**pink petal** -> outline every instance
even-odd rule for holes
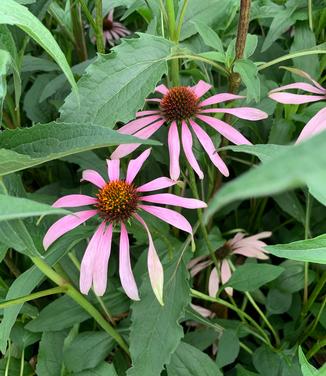
[[[190,165],[197,174],[201,180],[205,176],[200,168],[198,163],[193,153],[192,148],[192,144],[193,144],[191,132],[188,127],[185,121],[182,121],[182,143],[184,152],[187,159]]]
[[[112,29],[111,32],[112,35],[115,40],[119,40],[120,38],[118,34]]]
[[[192,120],[190,120],[190,123],[199,141],[213,163],[225,177],[229,176],[229,172],[227,166],[218,154],[213,143],[207,133],[197,124]]]
[[[78,226],[97,214],[98,210],[86,210],[65,216],[54,223],[48,230],[43,240],[43,245],[46,251],[50,245],[60,237]]]
[[[250,239],[254,240],[267,238],[272,236],[272,232],[270,231],[264,231],[248,237],[245,239]]]
[[[144,221],[139,215],[135,214],[135,218],[144,226],[146,230],[148,235],[149,245],[147,261],[149,276],[152,288],[155,295],[157,299],[162,306],[164,305],[163,300],[164,273],[162,265],[158,256],[148,227]]]
[[[169,91],[167,87],[163,84],[160,85],[155,88],[155,91],[160,93],[164,95],[166,95]]]
[[[212,311],[203,307],[194,304],[190,304],[191,308],[202,316],[206,318],[209,318],[215,315],[216,314]]]
[[[179,213],[173,210],[165,208],[153,206],[145,205],[139,205],[139,207],[169,224],[186,232],[190,234],[192,234],[192,229],[190,224],[186,219],[186,218]]]
[[[104,221],[97,229],[89,242],[85,252],[82,259],[80,273],[80,282],[79,280],[80,287],[80,291],[84,294],[88,294],[88,292],[91,287],[92,283],[93,270],[95,259],[96,261],[98,247],[101,242],[104,233],[105,225]]]
[[[93,170],[84,170],[82,174],[82,177],[81,181],[87,181],[91,183],[99,188],[103,188],[106,184],[105,180],[102,177],[99,173]]]
[[[294,83],[287,85],[279,87],[270,91],[270,94],[278,92],[289,89],[298,89],[313,93],[318,94],[324,94],[326,91],[326,89],[321,89],[309,84],[301,82],[297,82],[299,83]]]
[[[222,261],[221,270],[221,279],[223,284],[226,284],[230,278],[232,273],[229,265],[227,260],[226,259]],[[226,291],[228,295],[232,296],[233,294],[233,288],[229,287],[228,287],[224,290]]]
[[[199,272],[205,269],[212,264],[212,261],[208,260],[209,261],[204,261],[200,263],[199,263],[193,267],[190,271],[190,273],[191,277],[192,277],[196,276]]]
[[[125,226],[122,222],[121,225],[120,243],[119,250],[119,272],[121,284],[128,297],[133,300],[140,300],[139,298],[137,286],[135,281],[131,267],[130,257],[129,244],[128,234]]]
[[[206,255],[201,255],[203,256],[199,256],[194,258],[190,261],[188,262],[187,267],[188,270],[194,267],[195,265],[204,260],[208,258],[207,257]]]
[[[157,194],[146,196],[140,197],[141,201],[167,205],[179,206],[180,207],[192,209],[203,208],[207,207],[206,203],[197,199],[188,198],[184,198],[173,194],[167,193],[163,193],[161,194]]]
[[[217,270],[215,266],[214,266],[211,271],[209,279],[208,288],[209,296],[210,296],[215,298],[219,288],[219,278]]]
[[[97,296],[103,296],[106,290],[107,284],[108,266],[111,250],[112,237],[113,227],[111,223],[102,236],[102,238],[98,246],[95,258],[93,265],[93,283],[94,291]]]
[[[169,178],[164,177],[160,177],[142,185],[139,187],[137,189],[138,192],[146,192],[154,190],[158,190],[172,186],[178,183],[177,182]]]
[[[135,133],[134,136],[139,138],[142,139],[147,139],[153,135],[165,122],[165,120],[160,120]],[[113,159],[120,159],[129,154],[139,147],[142,144],[124,144],[119,146],[118,146],[112,154],[111,157]]]
[[[240,247],[233,251],[234,254],[238,254],[242,255],[246,257],[260,259],[268,259],[269,257],[260,249],[249,247]]]
[[[62,197],[53,203],[52,207],[56,208],[75,207],[88,205],[92,205],[97,203],[97,198],[91,197],[86,195],[78,194],[74,194],[70,195],[67,195]]]
[[[171,179],[176,180],[179,178],[180,174],[179,155],[180,157],[180,144],[178,132],[177,125],[175,121],[173,121],[170,126],[168,134],[168,144],[170,159],[170,175]]]
[[[251,142],[246,139],[240,132],[225,122],[221,120],[209,116],[201,115],[197,115],[198,118],[211,126],[215,129],[222,135],[229,140],[235,144],[238,145],[244,144],[251,145]]]
[[[113,159],[111,160],[107,160],[108,172],[109,181],[114,181],[119,180],[120,170],[120,160],[118,159]]]
[[[309,74],[302,70],[294,68],[291,69],[292,73],[293,73],[304,78],[305,78],[310,81],[318,88],[322,90],[325,90],[319,83],[312,78]]]
[[[149,156],[151,152],[151,148],[150,148],[146,150],[137,158],[129,161],[126,178],[126,182],[131,183],[132,183],[134,179],[137,175],[142,166]]]
[[[146,101],[144,102],[153,102],[160,103],[161,101],[161,99],[157,98],[149,98],[144,100]]]
[[[287,93],[271,93],[273,94],[269,94],[269,97],[274,100],[280,103],[285,104],[302,104],[307,103],[314,102],[325,99],[325,96],[311,95],[306,95]]]
[[[112,8],[109,12],[108,16],[107,17],[109,21],[113,22],[113,14],[114,10]]]
[[[268,114],[258,109],[253,108],[249,107],[240,107],[238,108],[233,108],[205,109],[200,112],[203,113],[226,113],[231,114],[238,117],[239,118],[247,120],[257,120],[266,119],[268,116]]]
[[[312,118],[310,120],[303,129],[300,134],[296,142],[297,143],[299,143],[306,139],[311,137],[321,132],[326,129],[326,107],[322,109]]]
[[[122,127],[118,129],[118,132],[122,134],[131,134],[131,135],[148,125],[158,120],[161,116],[157,114],[156,115],[139,118],[130,122]],[[141,111],[144,112],[146,111]]]
[[[148,116],[149,115],[159,114],[160,112],[157,110],[143,110],[145,111],[140,111],[136,113],[136,117]]]
[[[192,89],[197,97],[199,98],[201,97],[212,88],[212,85],[209,84],[202,80],[200,80],[196,85],[192,87]]]
[[[221,94],[217,94],[210,97],[200,103],[199,102],[199,107],[201,107],[219,103],[237,99],[242,99],[246,97],[229,93],[219,93]]]

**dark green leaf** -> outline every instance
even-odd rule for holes
[[[197,20],[193,22],[195,26],[195,27],[202,38],[205,44],[209,47],[211,47],[217,51],[223,54],[224,54],[224,51],[222,42],[217,33],[206,24],[208,23]]]
[[[240,349],[240,344],[239,339],[236,332],[230,329],[225,329],[223,334],[218,344],[218,350],[216,362],[220,369],[227,365],[233,363],[238,356]]]
[[[280,314],[284,313],[288,311],[292,303],[292,295],[289,293],[276,288],[271,288],[268,292],[267,297],[266,306],[268,310],[271,314]]]
[[[236,60],[234,64],[233,71],[239,73],[242,80],[247,89],[247,101],[255,100],[257,103],[260,99],[260,81],[258,75],[258,71],[257,67],[251,60],[245,59],[239,59],[241,60]]]
[[[118,376],[113,364],[111,364],[103,362],[98,366],[96,368],[76,373],[74,373],[74,376]]]

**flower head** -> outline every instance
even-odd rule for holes
[[[268,259],[267,252],[264,248],[267,244],[260,240],[271,236],[271,232],[262,232],[255,235],[247,237],[242,233],[237,233],[233,238],[229,240],[219,249],[215,253],[218,263],[219,269],[217,270],[215,266],[213,267],[210,275],[208,288],[210,296],[215,297],[219,289],[220,281],[224,284],[230,279],[232,272],[228,261],[231,255],[235,254],[258,259]],[[206,256],[200,256],[190,261],[188,267],[190,270],[191,276],[194,276],[204,269],[213,264],[213,262]],[[228,286],[225,290],[229,295],[233,295],[233,289]]]
[[[114,21],[113,18],[113,13],[114,11],[113,8],[103,20],[103,33],[105,40],[110,46],[114,46],[120,39],[122,37],[124,37],[131,34],[131,33],[122,23]]]
[[[306,79],[312,83],[310,84],[303,82],[299,82],[279,87],[273,90],[269,94],[270,98],[282,104],[301,104],[320,101],[321,100],[326,100],[326,89],[324,88],[307,73],[301,70],[292,68],[291,71],[296,74]],[[319,133],[326,129],[326,108],[324,107],[307,123],[301,132],[296,142],[298,143]],[[283,91],[288,89],[299,89],[310,93],[309,95],[305,94],[298,94],[283,92]]]
[[[139,300],[138,291],[131,267],[128,236],[126,224],[133,218],[141,223],[147,233],[149,242],[148,256],[147,260],[149,275],[153,290],[160,304],[163,300],[163,269],[155,248],[149,229],[141,215],[142,210],[147,212],[175,227],[192,234],[191,226],[184,216],[173,210],[151,204],[172,205],[191,209],[207,207],[205,203],[199,200],[181,197],[167,193],[146,195],[147,192],[163,189],[175,185],[176,182],[168,178],[160,177],[138,187],[134,183],[135,178],[150,153],[149,148],[137,158],[129,162],[125,179],[120,176],[120,160],[107,160],[108,170],[108,182],[97,172],[93,170],[83,171],[82,180],[92,183],[99,189],[95,197],[79,194],[67,195],[57,200],[52,206],[58,208],[63,207],[67,208],[91,205],[92,209],[80,211],[61,218],[50,227],[43,240],[45,250],[61,236],[93,217],[98,216],[101,222],[89,242],[81,263],[80,280],[80,291],[87,294],[92,285],[96,294],[100,296],[104,294],[107,286],[107,270],[110,254],[114,226],[120,226],[119,269],[119,273],[122,286],[129,297],[135,300]]]
[[[180,86],[169,89],[164,85],[159,85],[155,91],[162,94],[162,98],[147,99],[158,104],[157,110],[141,111],[136,114],[137,119],[130,122],[118,130],[120,133],[133,135],[143,139],[149,138],[164,125],[169,125],[168,138],[168,144],[170,159],[170,177],[176,181],[180,175],[179,159],[180,155],[180,133],[183,150],[186,158],[193,169],[202,180],[204,175],[194,155],[192,148],[193,140],[192,135],[195,135],[213,163],[225,177],[229,175],[228,168],[217,152],[212,140],[203,128],[200,122],[207,124],[233,143],[237,144],[252,144],[240,132],[225,122],[212,116],[215,113],[228,113],[243,119],[255,121],[266,118],[267,114],[260,110],[248,107],[232,108],[213,108],[209,106],[244,97],[228,93],[215,94],[202,101],[201,97],[210,90],[212,86],[200,80],[194,87]],[[121,145],[112,153],[112,158],[122,158],[136,149],[140,144],[130,144],[128,145]]]

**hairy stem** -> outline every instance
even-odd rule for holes
[[[307,196],[306,205],[305,228],[305,240],[311,237],[310,228],[310,220],[312,204],[312,200],[309,192],[308,190]],[[303,300],[303,304],[306,305],[308,300],[308,293],[309,273],[309,263],[305,261],[304,266],[304,285]]]
[[[71,15],[73,32],[74,36],[74,42],[76,47],[76,51],[78,56],[79,61],[84,61],[88,59],[85,37],[82,21],[81,14],[80,4],[76,3],[78,2],[71,1],[70,6],[70,11]]]
[[[96,0],[95,2],[96,22],[96,30],[95,35],[96,33],[96,39],[97,51],[101,53],[105,53],[104,39],[103,34],[103,23],[102,4],[102,0]]]
[[[166,0],[166,7],[168,20],[168,24],[169,36],[170,40],[177,43],[178,42],[177,37],[176,23],[174,5],[174,0]],[[179,85],[179,62],[176,58],[170,62],[170,78],[174,87]]]

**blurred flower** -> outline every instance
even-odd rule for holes
[[[82,293],[87,294],[92,285],[96,294],[100,296],[105,293],[107,282],[107,270],[111,247],[113,227],[120,225],[120,240],[119,273],[122,286],[129,297],[134,300],[139,300],[138,291],[131,268],[128,233],[126,227],[126,222],[133,218],[142,224],[147,233],[149,242],[148,257],[147,261],[150,280],[154,292],[161,305],[163,298],[163,269],[155,249],[153,241],[147,225],[139,214],[141,210],[149,213],[177,228],[192,234],[192,228],[188,221],[179,213],[170,209],[152,205],[155,204],[172,205],[190,209],[207,207],[205,203],[199,200],[181,197],[167,193],[144,195],[144,193],[173,186],[177,182],[165,177],[160,177],[138,187],[133,182],[140,169],[150,154],[149,148],[137,158],[129,162],[125,179],[120,177],[120,160],[107,160],[109,182],[105,181],[99,173],[93,170],[84,170],[81,180],[90,182],[99,189],[96,198],[80,194],[67,195],[54,202],[53,207],[75,207],[91,205],[94,209],[82,211],[67,215],[56,222],[48,229],[43,241],[46,250],[53,242],[66,233],[93,217],[97,215],[102,221],[89,242],[81,263],[80,280],[80,289]]]
[[[304,82],[299,82],[283,86],[273,90],[269,94],[270,98],[282,104],[301,104],[319,101],[326,99],[326,89],[324,88],[307,73],[298,69],[291,69],[292,72],[310,81],[313,84],[309,84]],[[295,143],[298,143],[319,133],[326,129],[326,108],[323,108],[306,124]],[[299,89],[316,95],[298,94],[283,92],[282,91],[287,89]]]
[[[120,39],[122,37],[124,37],[131,34],[131,33],[122,23],[114,21],[113,18],[113,13],[114,11],[113,8],[103,20],[103,33],[105,40],[110,46],[114,46]]]
[[[199,120],[209,125],[226,138],[235,144],[251,144],[240,132],[225,122],[206,114],[221,113],[226,113],[234,115],[240,118],[253,121],[267,118],[267,114],[260,110],[248,107],[232,108],[205,108],[205,107],[232,100],[245,97],[228,93],[224,93],[213,95],[202,101],[199,99],[213,87],[204,81],[200,81],[193,87],[180,86],[169,89],[164,85],[160,85],[154,90],[164,96],[160,98],[148,99],[149,102],[157,102],[159,106],[158,110],[141,111],[136,114],[137,119],[130,122],[117,131],[123,134],[131,134],[142,139],[146,139],[152,136],[164,124],[169,125],[168,138],[168,144],[170,159],[170,176],[173,180],[177,180],[180,175],[179,156],[180,158],[180,144],[179,131],[181,131],[181,136],[182,144],[185,156],[189,163],[200,179],[203,179],[203,173],[199,166],[192,149],[192,132],[193,132],[215,166],[220,170],[223,175],[228,176],[229,172],[227,166],[218,154],[214,145],[210,137],[204,130],[195,120]],[[129,154],[137,148],[140,144],[130,144],[126,145],[121,145],[112,153],[112,158],[120,158]]]
[[[232,254],[236,254],[251,258],[262,259],[268,259],[267,252],[264,248],[267,244],[260,240],[271,236],[272,232],[262,232],[255,235],[247,237],[242,233],[238,233],[231,239],[226,242],[221,248],[217,250],[215,254],[218,261],[218,272],[215,266],[213,267],[210,275],[208,288],[210,296],[215,297],[218,291],[220,282],[225,285],[230,278],[232,273],[228,260]],[[212,260],[207,256],[201,256],[191,260],[188,264],[188,268],[192,277],[193,277],[204,269],[213,264]],[[225,290],[229,295],[233,295],[233,289],[228,286]]]

